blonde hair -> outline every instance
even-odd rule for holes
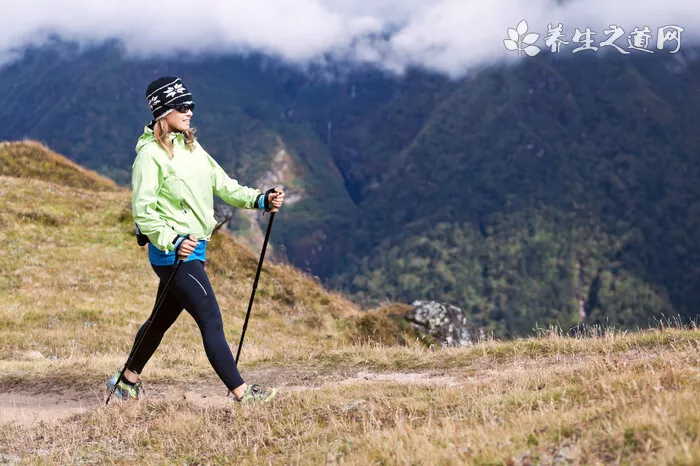
[[[169,126],[165,118],[161,118],[154,124],[154,135],[157,142],[169,155],[171,159],[174,155],[173,150],[173,145],[168,136],[171,131]],[[194,127],[183,131],[185,142],[191,152],[196,148],[194,144],[196,140]]]

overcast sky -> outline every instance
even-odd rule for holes
[[[507,51],[503,43],[509,27],[513,28],[523,19],[529,23],[529,32],[541,34],[536,45],[543,49],[548,23],[563,24],[564,41],[570,41],[576,28],[589,28],[596,33],[594,46],[608,37],[603,31],[611,24],[621,26],[627,35],[636,27],[649,26],[652,32],[651,49],[655,50],[659,26],[676,25],[686,29],[681,34],[682,47],[700,41],[700,0],[572,0],[565,2],[534,0],[249,0],[144,1],[140,0],[101,1],[91,0],[3,0],[0,6],[0,62],[12,58],[11,50],[30,43],[41,43],[51,33],[88,44],[108,38],[120,38],[134,55],[167,54],[183,50],[191,52],[232,52],[259,51],[301,64],[318,61],[325,56],[341,57],[360,62],[372,62],[389,69],[400,71],[408,64],[418,65],[457,76],[484,64],[518,60],[517,53]],[[572,49],[583,44],[563,45],[560,54],[574,57]],[[626,35],[615,42],[623,48],[628,47]],[[666,49],[674,49],[675,43],[669,42]]]

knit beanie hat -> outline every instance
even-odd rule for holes
[[[149,107],[153,115],[154,121],[158,120],[166,115],[176,107],[183,105],[195,105],[192,99],[192,95],[179,78],[175,77],[160,77],[149,84],[146,93]]]

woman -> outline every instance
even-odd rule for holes
[[[237,400],[243,402],[267,401],[276,396],[277,390],[246,384],[237,370],[236,363],[225,337],[221,315],[215,295],[203,266],[206,259],[206,245],[217,223],[213,214],[213,193],[234,207],[278,212],[285,197],[281,189],[270,189],[264,195],[258,190],[242,186],[228,176],[212,157],[198,143],[190,126],[195,104],[191,94],[178,77],[162,77],[149,84],[146,95],[154,119],[145,129],[136,146],[137,155],[132,168],[132,213],[138,231],[149,239],[148,256],[153,269],[160,279],[157,297],[161,293],[173,269],[176,257],[183,261],[171,283],[161,306],[148,329],[143,324],[136,337],[136,342],[145,334],[138,348],[134,345],[128,366],[119,384],[115,385],[119,371],[107,381],[107,386],[120,399],[138,398],[141,385],[140,374],[165,334],[184,308],[195,320],[201,332],[207,357],[218,375]]]

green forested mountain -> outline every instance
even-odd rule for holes
[[[0,92],[9,97],[0,111],[0,139],[37,138],[78,162],[127,184],[135,140],[149,118],[142,91],[151,78],[165,74],[182,75],[197,97],[196,125],[206,148],[240,181],[278,180],[300,199],[279,216],[273,242],[283,244],[290,260],[363,301],[437,299],[460,306],[478,323],[501,335],[526,334],[536,325],[560,324],[566,328],[581,322],[631,327],[649,325],[650,319],[679,314],[688,318],[698,314],[700,281],[699,190],[700,65],[690,49],[681,56],[581,56],[555,60],[542,55],[514,67],[488,69],[456,81],[415,69],[400,77],[387,76],[375,70],[354,68],[327,79],[328,70],[302,72],[262,57],[206,57],[188,62],[126,60],[113,43],[80,54],[61,43],[56,47],[29,50],[22,60],[0,70]],[[271,162],[284,150],[288,168],[271,174]]]
[[[531,60],[517,69],[487,71],[461,82],[434,106],[420,132],[395,157],[380,187],[364,199],[360,226],[349,254],[333,275],[336,283],[364,295],[407,299],[431,297],[459,303],[483,324],[507,333],[526,332],[536,323],[574,325],[585,315],[585,322],[629,327],[649,325],[650,319],[679,313],[688,318],[698,313],[700,242],[697,232],[700,210],[700,136],[700,96],[697,85],[700,72],[697,61],[684,65],[659,57],[635,60],[584,58],[573,60]]]

